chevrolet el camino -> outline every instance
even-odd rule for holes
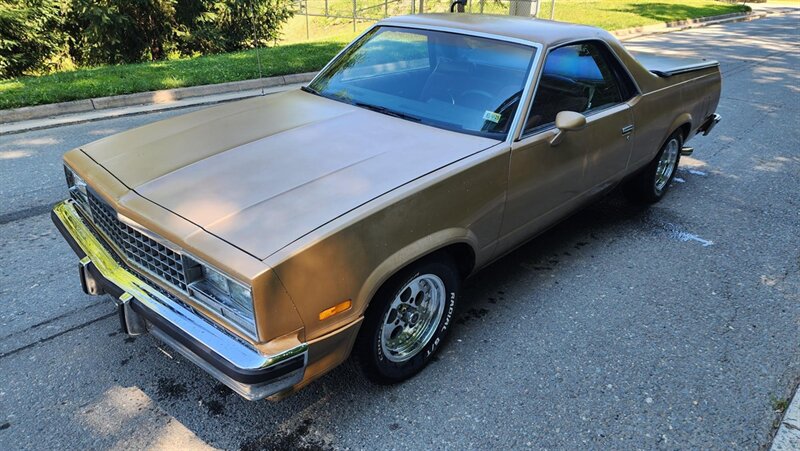
[[[653,203],[665,196],[689,138],[708,133],[719,120],[715,112],[720,96],[721,78],[717,62],[631,55],[612,35],[597,28],[530,19],[457,14],[394,17],[377,23],[348,46],[302,89],[220,105],[121,133],[70,151],[63,157],[70,198],[55,206],[52,218],[79,258],[80,279],[85,293],[110,295],[117,304],[124,332],[136,335],[148,331],[247,399],[281,399],[353,356],[369,379],[377,383],[396,383],[417,374],[442,347],[455,319],[461,281],[619,184],[635,200]]]

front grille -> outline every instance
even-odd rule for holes
[[[101,231],[116,249],[130,262],[183,291],[187,289],[187,283],[184,265],[181,255],[169,248],[141,233],[118,219],[116,211],[89,191],[87,198],[92,219],[97,228]]]

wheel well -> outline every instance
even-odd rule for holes
[[[454,243],[438,250],[434,252],[434,254],[443,253],[449,255],[457,266],[460,275],[463,279],[470,274],[474,268],[475,262],[475,252],[469,244],[465,243]]]
[[[454,243],[435,250],[416,259],[412,262],[406,263],[403,267],[399,268],[389,277],[381,283],[370,299],[367,308],[372,305],[372,300],[394,279],[406,268],[422,260],[439,256],[445,256],[452,259],[462,279],[468,276],[474,268],[476,259],[475,253],[472,247],[466,243]]]
[[[681,132],[683,139],[683,143],[684,141],[685,143],[688,138],[691,131],[691,123],[687,122],[683,124],[677,129]]]

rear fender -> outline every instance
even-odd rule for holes
[[[661,144],[667,141],[667,140],[673,133],[684,125],[689,124],[689,132],[683,137],[685,142],[690,133],[693,127],[693,119],[691,113],[683,113],[674,119],[670,126],[661,140]]]

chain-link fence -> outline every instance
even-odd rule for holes
[[[450,12],[452,0],[295,0],[295,15],[284,28],[284,41],[313,40],[322,39],[356,33],[374,22],[387,17],[400,15]],[[467,0],[463,8],[465,12],[473,14],[499,14],[546,18],[552,18],[554,14],[555,0],[538,1],[518,0]]]

